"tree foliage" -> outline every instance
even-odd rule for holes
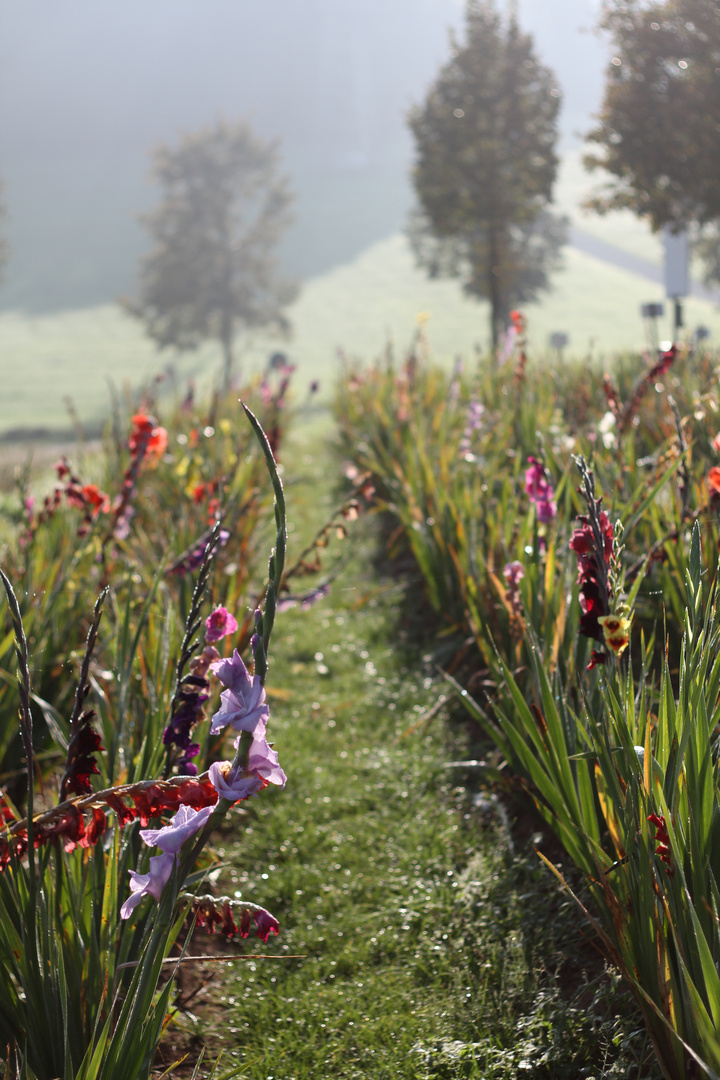
[[[608,69],[604,98],[597,126],[587,138],[600,149],[586,154],[585,163],[591,169],[603,168],[610,174],[610,181],[588,204],[600,211],[626,207],[647,218],[654,229],[683,227],[694,223],[700,225],[720,219],[720,8],[716,0],[624,0],[608,0],[601,25],[612,34],[614,54]]]
[[[567,243],[569,223],[567,216],[554,214],[543,209],[535,218],[528,222],[510,225],[506,236],[507,254],[498,290],[505,299],[502,312],[503,319],[511,307],[536,301],[541,293],[550,289],[550,274],[562,266],[562,248]],[[427,271],[429,278],[454,277],[462,279],[464,290],[469,296],[486,297],[485,251],[474,248],[473,237],[440,237],[433,232],[428,218],[418,209],[411,213],[407,230],[408,238],[418,265]]]
[[[162,145],[154,152],[153,176],[164,191],[160,205],[141,218],[156,245],[140,266],[139,299],[127,302],[128,309],[141,320],[160,348],[194,349],[206,340],[217,340],[222,346],[225,365],[225,383],[229,383],[233,362],[233,344],[239,328],[273,328],[285,333],[290,328],[284,309],[296,295],[296,286],[280,277],[274,249],[289,220],[290,193],[287,180],[279,174],[277,146],[258,139],[245,122],[222,122],[184,137],[175,148]]]
[[[437,258],[425,261],[417,223],[414,244],[422,265],[437,273],[451,271],[462,274],[469,294],[490,300],[493,343],[512,304],[535,296],[539,289],[547,288],[547,263],[541,265],[530,290],[524,261],[523,236],[542,233],[557,171],[557,116],[561,99],[553,73],[536,57],[531,36],[521,31],[514,13],[504,20],[491,0],[469,0],[466,13],[466,36],[463,44],[453,38],[451,59],[442,68],[423,105],[414,110],[410,118],[417,154],[413,178],[427,233],[438,241]]]

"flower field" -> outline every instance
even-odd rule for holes
[[[336,398],[339,427],[354,468],[366,472],[389,521],[390,549],[406,547],[421,575],[437,665],[494,747],[474,767],[487,782],[503,787],[522,786],[583,876],[583,898],[575,897],[605,954],[634,994],[665,1077],[720,1073],[720,1004],[718,735],[720,674],[715,586],[718,554],[718,376],[711,355],[681,353],[675,347],[607,374],[569,367],[558,373],[527,368],[521,315],[508,332],[506,354],[466,374],[445,375],[426,361],[421,333],[412,353],[396,366],[392,358],[367,370],[349,370]]]
[[[115,406],[99,452],[61,456],[48,478],[23,467],[2,506],[3,629],[0,633],[0,908],[0,1051],[6,1078],[299,1077],[639,1077],[720,1076],[720,803],[717,772],[720,684],[715,584],[720,534],[720,414],[716,357],[673,348],[652,357],[625,357],[609,373],[570,363],[552,371],[527,359],[524,319],[516,312],[498,357],[449,372],[433,365],[421,327],[409,355],[341,371],[330,440],[289,407],[291,370],[273,368],[226,399],[158,401],[152,388]]]

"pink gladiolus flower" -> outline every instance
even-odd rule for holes
[[[214,610],[205,622],[206,632],[205,638],[208,643],[213,643],[228,635],[236,632],[238,628],[238,623],[232,614],[228,612],[224,606],[220,606]]]
[[[262,736],[269,716],[269,708],[265,700],[265,692],[258,676],[251,676],[238,653],[235,649],[232,658],[218,661],[211,664],[210,669],[227,688],[221,695],[221,708],[212,717],[211,734],[218,734],[225,726],[231,725],[235,730],[253,732],[259,727],[258,734]]]
[[[277,935],[279,931],[279,921],[265,909],[259,908],[253,911],[245,909],[242,914],[238,931],[241,937],[246,938],[251,928],[252,920],[256,925],[255,933],[260,937],[263,942],[267,942],[270,933]]]
[[[544,465],[535,456],[528,456],[528,462],[529,466],[525,473],[525,490],[536,509],[538,520],[543,523],[548,523],[557,515],[557,507],[554,497],[554,490]]]

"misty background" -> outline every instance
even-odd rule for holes
[[[305,279],[349,262],[370,245],[403,229],[411,200],[412,143],[404,121],[409,108],[421,100],[450,51],[449,30],[463,31],[465,0],[121,0],[22,0],[0,0],[0,175],[5,180],[6,234],[13,250],[0,293],[0,308],[37,314],[102,304],[133,292],[138,261],[150,243],[136,217],[159,197],[149,180],[149,152],[159,142],[174,143],[180,134],[214,122],[219,116],[248,118],[258,136],[280,140],[283,164],[296,194],[295,221],[280,247],[284,270]],[[562,150],[575,150],[600,102],[608,45],[593,32],[600,0],[518,0],[520,25],[533,34],[538,55],[554,69],[563,93]]]

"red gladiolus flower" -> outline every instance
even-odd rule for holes
[[[715,501],[720,499],[720,466],[712,466],[707,475],[707,482],[711,500]]]
[[[605,511],[599,511],[598,520],[603,543],[602,553],[596,550],[596,538],[589,518],[585,515],[579,516],[580,527],[573,531],[569,544],[570,548],[575,552],[578,562],[578,581],[580,585],[580,604],[583,614],[580,620],[580,633],[601,642],[606,640],[599,619],[610,614],[609,598],[607,592],[607,571],[612,555],[613,527]]]
[[[96,484],[92,483],[83,486],[81,490],[85,505],[91,508],[94,516],[100,513],[106,513],[110,507],[110,500],[108,495],[100,490]]]
[[[649,815],[647,820],[655,827],[656,831],[655,841],[658,845],[655,852],[662,861],[666,863],[666,873],[671,877],[674,873],[674,869],[670,844],[670,840],[664,815],[658,815],[653,813]]]
[[[155,419],[143,413],[138,413],[132,417],[133,428],[130,434],[128,445],[133,457],[142,450],[144,457],[158,459],[165,452],[167,445],[167,431],[156,423]]]

